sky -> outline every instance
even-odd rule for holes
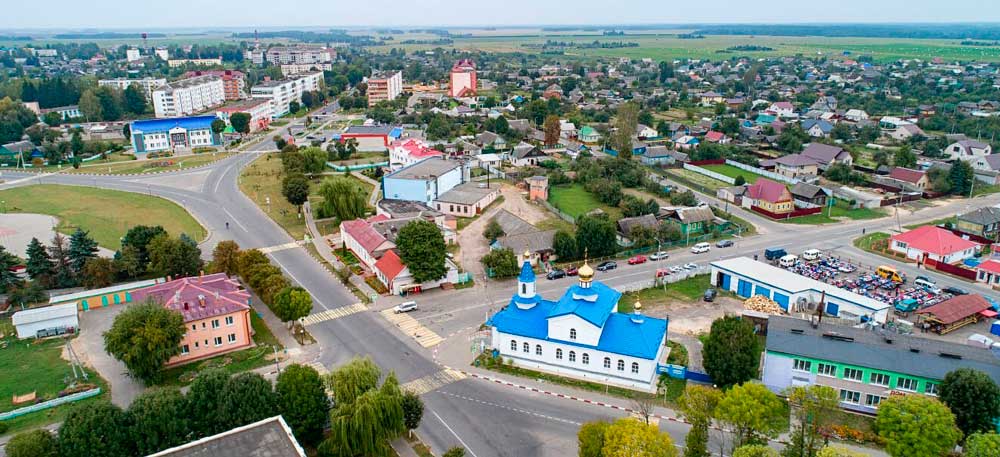
[[[360,26],[451,26],[569,24],[812,23],[854,22],[1000,22],[1000,7],[995,0],[838,0],[819,2],[796,0],[609,0],[278,0],[47,0],[41,4],[26,0],[3,0],[3,12],[0,16],[0,33],[12,30],[114,28],[147,29],[205,27]]]

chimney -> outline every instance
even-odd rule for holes
[[[180,300],[181,295],[179,290],[174,292],[174,300],[175,302]]]
[[[183,308],[185,311],[189,310],[189,303],[185,301],[183,304]]]
[[[197,296],[200,307],[205,308],[206,306],[206,298],[204,295],[200,294]]]
[[[205,271],[201,270],[199,272],[199,277],[198,284],[201,285],[203,281],[204,272]]]
[[[168,282],[172,281],[172,278],[169,274],[166,279],[167,279],[167,283]]]

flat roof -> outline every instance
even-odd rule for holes
[[[479,188],[480,184],[486,187],[487,183],[471,181],[457,186],[441,195],[435,200],[437,201],[469,205],[474,204],[480,201],[488,195],[496,191],[500,188],[500,184],[491,184],[487,187]]]
[[[291,430],[280,415],[279,415],[182,445],[152,454],[148,457],[306,457],[306,454],[294,437]]]
[[[711,262],[711,266],[753,279],[757,281],[793,294],[809,291],[820,293],[825,292],[827,296],[846,301],[862,307],[877,311],[889,308],[889,304],[849,291],[833,285],[821,282],[763,262],[756,261],[747,257],[736,257],[728,259]]]
[[[461,163],[457,161],[446,160],[438,157],[431,157],[396,171],[385,176],[385,178],[402,179],[419,179],[424,180],[428,179],[432,176],[440,176],[457,168],[461,167]]]
[[[157,90],[165,89],[170,90],[185,88],[200,85],[218,80],[221,81],[221,77],[214,75],[202,75],[166,83]]]
[[[77,307],[75,303],[67,303],[63,304],[28,309],[16,312],[12,317],[12,324],[18,325],[43,321],[67,317],[76,316],[77,312]]]
[[[104,288],[87,290],[69,294],[59,295],[50,297],[49,304],[54,304],[77,300],[94,296],[146,287],[154,285],[164,281],[163,277],[158,279],[146,280],[119,284]]]

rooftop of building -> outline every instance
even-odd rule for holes
[[[484,182],[474,182],[470,181],[459,185],[444,193],[437,197],[435,201],[467,205],[471,205],[477,203],[490,194],[500,189],[500,183],[493,183],[488,185]]]
[[[155,301],[167,308],[181,313],[187,322],[228,314],[249,309],[250,293],[241,288],[240,284],[223,273],[180,278],[133,291],[132,295],[133,301],[140,302],[150,299]]]
[[[439,157],[430,157],[396,171],[385,176],[384,178],[425,180],[440,176],[462,166],[460,161],[447,160]]]
[[[211,129],[211,124],[217,117],[212,115],[204,115],[200,116],[194,116],[175,118],[152,119],[138,120],[132,122],[130,130],[133,133],[151,133],[166,132],[174,128],[182,128],[188,130],[192,130]]]
[[[210,83],[216,81],[220,81],[222,77],[215,75],[207,74],[205,75],[197,76],[180,80],[169,82],[156,89],[159,90],[170,92],[174,90],[188,88]]]
[[[305,457],[306,453],[294,437],[290,428],[280,415],[263,420],[155,453],[148,457]]]

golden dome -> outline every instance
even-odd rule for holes
[[[578,269],[578,273],[579,277],[582,282],[588,282],[592,280],[594,275],[594,270],[585,262],[583,266]]]
[[[531,255],[531,254],[530,250],[526,250],[523,255],[523,256],[525,260],[530,259]]]
[[[636,312],[641,311],[642,307],[642,304],[637,300],[634,305],[633,308]]]

